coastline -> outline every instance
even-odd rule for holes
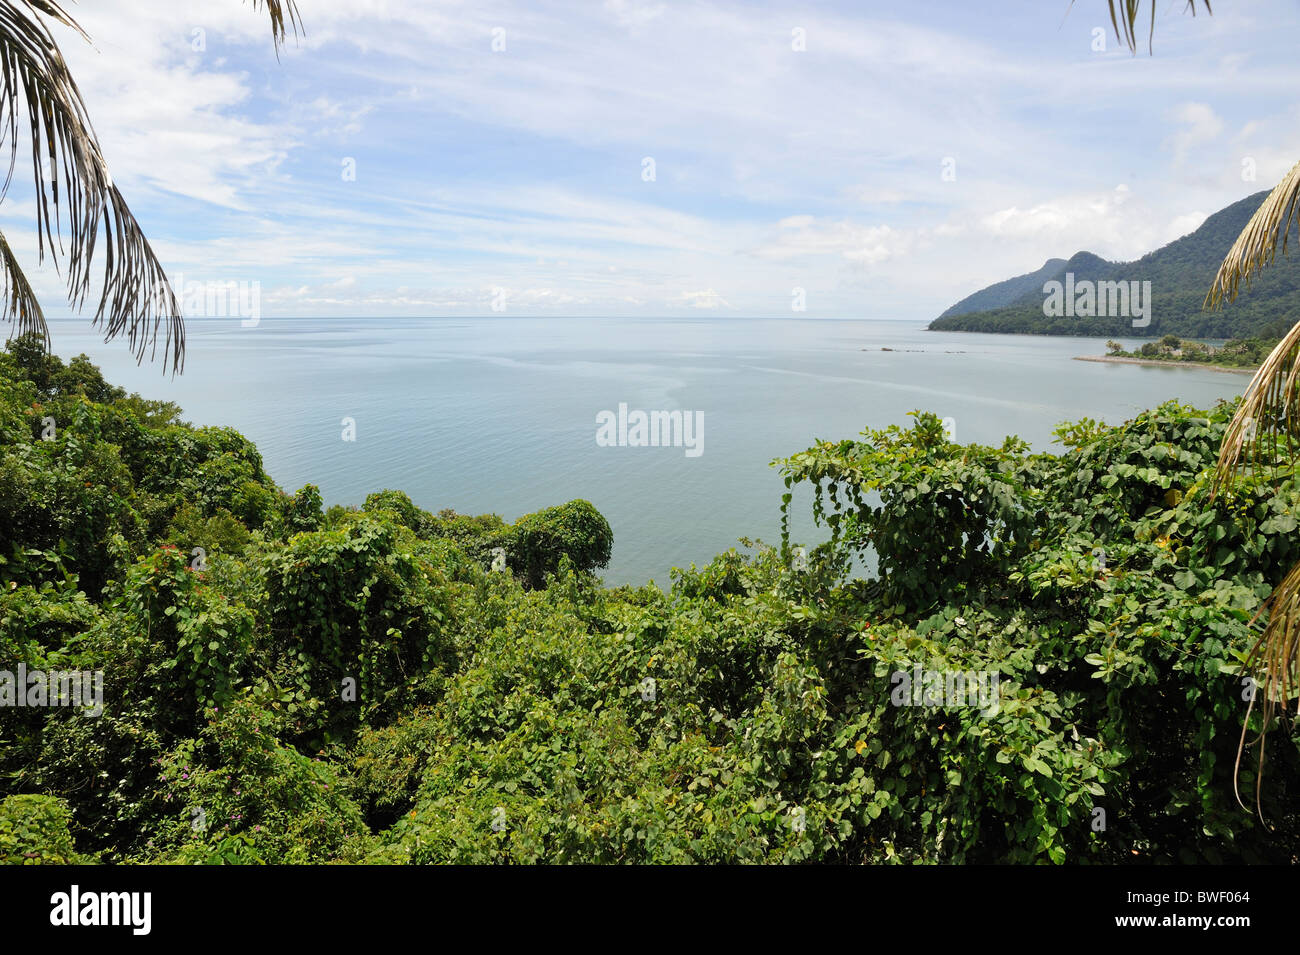
[[[1258,370],[1258,366],[1246,368],[1233,367],[1197,362],[1185,362],[1110,356],[1076,356],[1074,360],[1107,363],[1131,364],[1164,367],[1172,367],[1195,368],[1224,373],[1253,374]]]

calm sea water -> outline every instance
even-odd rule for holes
[[[1241,392],[1249,377],[1202,370],[1077,362],[1073,356],[1104,353],[1102,340],[927,332],[915,323],[797,319],[557,319],[492,317],[468,319],[263,319],[257,328],[243,329],[237,319],[189,321],[186,371],[174,380],[148,364],[138,368],[122,343],[104,344],[84,320],[53,320],[54,350],[65,359],[84,351],[103,367],[109,380],[150,397],[176,401],[192,423],[233,426],[258,444],[271,477],[290,492],[309,482],[319,485],[326,503],[361,503],[370,491],[397,487],[426,509],[499,514],[506,519],[576,498],[587,498],[608,518],[615,535],[613,558],[604,576],[608,583],[667,582],[669,567],[702,564],[743,536],[778,541],[781,480],[770,461],[807,448],[815,439],[838,439],[906,420],[916,408],[954,418],[959,442],[997,443],[1012,433],[1047,451],[1058,423],[1087,416],[1117,424],[1171,397],[1204,407]],[[596,415],[624,403],[631,409],[703,412],[703,454],[691,458],[682,447],[601,447],[596,442]],[[806,496],[792,530],[805,542],[816,540]],[[354,419],[356,441],[343,441],[344,418]]]

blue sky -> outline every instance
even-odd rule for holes
[[[1131,56],[1112,34],[1104,0],[816,4],[687,2],[467,3],[300,0],[306,35],[275,58],[264,14],[234,0],[104,1],[74,9],[94,44],[61,33],[112,172],[169,271],[188,281],[260,282],[263,315],[492,315],[494,298],[511,315],[696,315],[926,319],[979,287],[1083,249],[1128,260],[1194,229],[1210,212],[1275,183],[1300,155],[1300,70],[1295,52],[1298,4],[1273,0],[1215,4],[1215,16],[1187,16],[1176,2],[1161,3],[1153,55]],[[56,274],[36,268],[30,194],[17,186],[0,207],[0,226],[31,270],[51,314],[65,314]],[[795,288],[804,289],[805,312],[791,310]]]

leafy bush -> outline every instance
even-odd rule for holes
[[[606,519],[586,500],[575,500],[522,517],[512,526],[511,553],[513,561],[530,587],[537,588],[542,586],[547,575],[557,572],[562,558],[568,558],[577,570],[588,572],[605,566],[611,556],[612,533]]]
[[[266,557],[267,613],[276,651],[295,663],[299,693],[330,701],[334,714],[346,725],[355,725],[357,707],[380,708],[403,694],[429,670],[453,662],[454,652],[444,630],[451,610],[439,569],[420,556],[410,533],[378,516],[369,515],[335,530],[299,534]]]
[[[362,508],[364,512],[388,511],[396,522],[408,528],[419,538],[426,539],[438,535],[438,522],[432,515],[416,506],[405,492],[388,489],[368,495]]]
[[[283,520],[285,533],[290,535],[301,532],[308,532],[317,530],[321,527],[323,520],[322,500],[319,489],[315,485],[307,484],[286,502]]]
[[[185,504],[172,518],[166,533],[166,540],[182,552],[193,554],[194,548],[201,548],[204,554],[217,551],[234,554],[239,554],[252,538],[247,528],[225,508],[220,508],[210,517],[204,517],[198,508]]]
[[[57,865],[82,864],[91,861],[76,853],[69,830],[70,812],[62,800],[42,795],[16,795],[6,797],[0,803],[0,864],[11,865],[53,864]]]
[[[276,741],[282,726],[250,699],[241,699],[225,710],[210,710],[210,719],[197,738],[183,741],[162,760],[161,773],[171,817],[160,826],[154,848],[170,861],[195,862],[294,864],[329,861],[339,856],[349,845],[364,841],[367,833],[357,807],[347,798],[340,774],[323,759],[307,756]]]
[[[171,545],[164,545],[130,570],[121,602],[132,625],[147,634],[158,651],[153,663],[156,675],[153,686],[181,725],[192,725],[201,709],[229,702],[248,662],[253,630],[253,613],[203,584],[202,575],[186,555]]]

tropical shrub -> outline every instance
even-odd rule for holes
[[[367,833],[356,805],[347,798],[340,774],[328,762],[277,742],[276,736],[284,728],[250,698],[243,698],[226,708],[209,710],[209,719],[197,738],[183,741],[161,760],[161,778],[170,812],[158,831],[153,848],[170,861],[285,864],[323,862],[336,858],[352,843],[363,841]]]
[[[0,801],[0,864],[52,864],[56,865],[81,864],[90,861],[76,852],[68,828],[70,816],[68,808],[60,799],[37,795],[14,795]]]
[[[431,670],[454,664],[455,652],[446,632],[451,610],[440,569],[423,557],[409,531],[378,516],[365,516],[334,530],[300,533],[266,556],[266,620],[272,635],[272,651],[290,663],[298,702],[309,696],[332,702],[332,711],[343,725],[355,726],[359,709],[384,711]]]
[[[559,569],[562,558],[568,558],[577,570],[587,572],[603,567],[609,562],[612,545],[612,531],[603,516],[587,501],[575,500],[562,505],[523,516],[513,526],[511,532],[512,563],[517,567],[530,587],[541,587],[547,575],[553,574]]]

